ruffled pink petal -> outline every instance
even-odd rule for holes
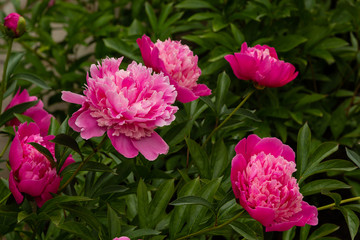
[[[9,176],[9,189],[13,195],[17,203],[17,204],[21,204],[22,200],[23,202],[24,197],[20,192],[17,186],[17,184],[14,178],[13,171],[15,170],[11,170]]]
[[[278,157],[282,153],[283,149],[283,144],[279,139],[275,138],[264,138],[256,144],[253,149],[251,153],[251,156],[257,154],[261,152],[263,152],[266,154],[270,154],[274,156],[274,157]]]
[[[68,91],[62,91],[62,97],[61,95],[62,100],[68,102],[76,104],[81,104],[86,100],[85,96]]]
[[[23,151],[21,143],[19,138],[19,134],[16,134],[14,139],[11,144],[9,152],[9,159],[10,165],[13,171],[14,171],[18,170],[23,160]]]
[[[50,114],[45,110],[43,108],[33,107],[24,112],[24,115],[28,116],[34,120],[34,121],[38,126],[40,130],[40,134],[43,136],[47,135],[51,120],[52,115]]]
[[[232,160],[231,174],[230,177],[232,184],[233,191],[236,198],[240,198],[240,194],[239,172],[241,172],[246,168],[247,162],[243,155],[241,154],[237,154]]]
[[[150,66],[152,65],[151,60],[151,46],[153,46],[154,45],[149,37],[145,35],[143,35],[142,38],[138,38],[137,41],[136,41],[140,49],[141,53],[144,63],[146,66]]]
[[[197,85],[193,90],[194,94],[198,96],[206,96],[211,95],[211,89],[210,89],[204,84],[197,84]]]
[[[134,146],[130,138],[125,136],[126,135],[121,134],[118,136],[113,136],[114,131],[113,129],[109,129],[107,135],[108,133],[109,140],[110,138],[112,144],[117,151],[123,155],[128,158],[133,158],[137,156],[139,151]]]
[[[87,110],[83,112],[76,118],[75,125],[81,129],[81,134],[80,132],[81,137],[87,140],[93,137],[97,137],[101,136],[105,133],[106,129],[99,127],[97,121],[91,115],[91,110]]]
[[[147,159],[151,161],[156,159],[157,158],[159,154],[165,154],[169,151],[169,147],[163,139],[155,132],[154,131],[150,137],[144,137],[138,140],[134,139],[131,139],[132,143],[133,143],[135,148],[137,148],[142,155]]]

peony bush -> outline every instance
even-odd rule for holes
[[[359,83],[358,32],[360,4],[356,1],[319,2],[311,1],[187,1],[105,1],[33,1],[4,3],[0,23],[3,63],[0,90],[0,170],[0,237],[6,239],[108,239],[119,240],[140,239],[147,240],[178,239],[358,239],[360,199],[359,169]]]

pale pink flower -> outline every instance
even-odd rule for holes
[[[126,70],[119,70],[122,59],[107,58],[103,60],[101,65],[92,65],[90,69],[91,77],[87,76],[87,85],[84,91],[85,96],[65,91],[62,92],[62,100],[77,104],[83,105],[69,120],[69,125],[76,131],[80,132],[82,138],[86,139],[101,136],[106,132],[116,150],[127,158],[133,158],[140,152],[149,160],[155,160],[159,154],[166,154],[169,148],[165,141],[154,131],[155,128],[168,125],[175,119],[175,114],[178,109],[176,106],[172,106],[176,98],[176,92],[174,86],[170,85],[168,77],[162,74],[152,74],[152,70],[135,62],[131,63]]]
[[[33,142],[37,143],[48,149],[52,154],[55,160],[54,151],[54,143],[48,141],[54,138],[54,136],[41,136],[39,127],[35,123],[31,122],[32,123],[24,123],[20,124],[10,148],[9,155],[9,159],[11,170],[9,177],[9,188],[18,204],[22,202],[24,198],[23,194],[27,194],[33,197],[40,208],[47,200],[52,198],[51,193],[56,193],[60,185],[61,177],[56,173],[56,168],[52,167],[50,161],[41,153],[28,143]],[[74,162],[71,155],[66,160],[61,169]]]
[[[235,148],[236,154],[232,161],[231,178],[233,192],[243,208],[255,219],[265,226],[267,231],[285,231],[295,226],[305,226],[305,224],[316,225],[318,223],[316,207],[310,205],[304,201],[296,180],[291,174],[296,171],[295,166],[295,153],[289,146],[284,144],[278,138],[264,138],[262,139],[255,135],[250,135],[247,139],[245,138],[240,141]]]
[[[25,20],[22,16],[17,13],[10,13],[9,15],[4,18],[4,26],[8,29],[13,33],[13,37],[20,37],[25,31],[25,24],[26,24]]]
[[[40,99],[39,101],[35,106],[31,107],[24,112],[22,114],[29,117],[33,119],[40,129],[41,136],[42,135],[47,135],[51,120],[53,116],[43,109],[44,104]],[[6,110],[19,104],[38,100],[39,99],[35,96],[30,96],[26,89],[21,92],[20,93],[20,89],[19,89],[8,105],[5,110]],[[7,125],[14,126],[20,126],[20,121],[16,118],[14,118],[8,122]]]
[[[277,53],[274,48],[266,45],[257,45],[254,47],[248,47],[246,42],[244,42],[241,47],[241,51],[238,53],[234,53],[234,55],[226,55],[225,58],[230,64],[233,71],[236,77],[243,80],[250,80],[254,82],[257,87],[279,87],[283,86],[296,78],[299,72],[295,72],[295,67],[291,64],[278,59]]]
[[[198,66],[198,57],[193,55],[193,53],[187,45],[183,45],[180,41],[173,41],[169,39],[163,42],[159,40],[154,44],[148,36],[144,35],[137,40],[141,52],[143,60],[146,66],[151,67],[154,71],[159,73],[162,72],[170,78],[170,83],[175,86],[178,93],[177,100],[184,103],[195,100],[201,96],[207,96],[211,94],[211,90],[204,84],[198,84],[197,81],[201,74],[201,70]]]

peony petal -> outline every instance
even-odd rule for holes
[[[283,150],[282,151],[281,156],[285,159],[292,162],[295,162],[295,153],[291,147],[287,145],[284,144],[283,146]]]
[[[86,140],[91,138],[93,137],[97,137],[101,136],[105,133],[106,129],[99,127],[97,121],[91,116],[91,112],[90,110],[86,110],[80,114],[77,118],[75,122],[75,125],[82,129],[80,133],[82,138],[86,139]]]
[[[21,204],[22,200],[23,202],[24,197],[20,192],[17,186],[17,182],[16,182],[13,174],[14,170],[11,170],[9,176],[9,189],[12,193],[17,203],[17,204]]]
[[[18,188],[20,192],[26,193],[32,196],[37,197],[35,196],[40,196],[46,186],[47,182],[45,178],[42,178],[38,180],[25,179],[19,182],[18,184]]]
[[[135,148],[132,142],[129,137],[124,136],[126,135],[121,134],[118,136],[113,136],[114,131],[113,129],[109,129],[107,134],[112,143],[112,144],[117,151],[123,155],[128,158],[133,158],[137,156],[139,151]]]
[[[55,175],[56,176],[50,176],[50,178],[46,187],[40,197],[35,198],[35,200],[39,208],[41,208],[44,203],[50,199],[53,198],[52,194],[56,194],[60,185],[61,178],[59,176]]]
[[[15,137],[11,144],[9,152],[9,159],[10,165],[13,171],[17,171],[20,166],[23,160],[23,151],[21,143],[19,138],[19,134],[17,133],[15,136]]]
[[[274,210],[269,208],[258,206],[254,209],[247,207],[246,209],[251,217],[258,221],[265,226],[268,226],[273,223],[275,218],[275,214]]]
[[[204,84],[197,84],[197,85],[193,90],[194,94],[198,96],[206,96],[211,95],[211,89],[210,89]]]
[[[275,138],[264,138],[255,145],[251,153],[251,156],[257,154],[261,152],[263,152],[266,154],[270,154],[274,156],[275,157],[277,157],[282,153],[283,149],[283,144],[279,139]]]
[[[163,139],[155,132],[154,131],[150,137],[144,137],[138,140],[132,139],[131,140],[134,145],[134,147],[138,149],[141,154],[147,159],[151,161],[156,159],[157,158],[159,154],[165,154],[169,151],[169,147]]]
[[[185,103],[193,101],[199,98],[199,96],[195,95],[191,90],[180,86],[178,86],[176,87],[178,95],[177,96],[177,100],[183,103]],[[172,84],[174,83],[172,82],[171,82]]]
[[[79,104],[83,104],[83,103],[86,99],[86,97],[82,95],[78,94],[68,91],[62,91],[62,97],[61,95],[62,100],[70,103]]]

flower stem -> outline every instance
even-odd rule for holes
[[[202,146],[205,146],[206,144],[211,138],[215,132],[219,129],[235,114],[244,104],[255,91],[256,90],[251,90],[239,104],[227,117],[223,122],[212,131],[206,139]]]
[[[8,49],[6,57],[4,64],[3,70],[3,74],[2,79],[0,93],[0,114],[2,110],[2,105],[4,94],[6,90],[7,83],[7,79],[6,79],[8,63],[10,58],[12,46],[13,44],[13,39],[11,38],[10,37]]]
[[[212,231],[217,230],[229,224],[237,219],[241,216],[244,211],[244,210],[242,211],[227,221],[220,225],[211,227],[209,228],[203,229],[197,232],[181,237],[175,240],[180,240],[185,239],[202,234]]]
[[[360,200],[360,196],[351,198],[347,199],[343,199],[345,200],[340,201],[340,204],[347,203],[349,202],[356,201]],[[327,205],[317,208],[318,211],[329,209],[336,206],[336,204],[334,203]]]
[[[73,180],[84,165],[95,155],[105,142],[107,138],[107,135],[105,134],[102,140],[90,155],[88,155],[88,157],[80,163],[78,167],[68,180],[58,189],[58,192],[60,192]]]

